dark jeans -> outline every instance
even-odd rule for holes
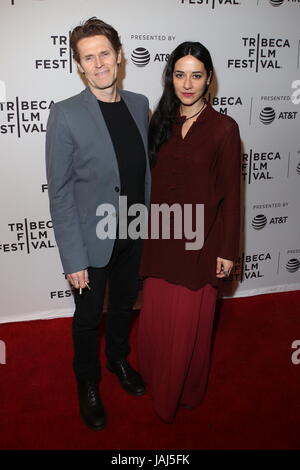
[[[84,289],[80,296],[77,288],[74,295],[76,307],[72,326],[74,350],[74,357],[73,366],[76,377],[80,380],[100,380],[99,339],[99,331],[106,284],[108,280],[108,292],[109,296],[105,335],[106,343],[106,356],[109,361],[119,360],[125,358],[129,352],[128,334],[132,315],[132,308],[136,300],[138,292],[138,274],[142,243],[142,239],[134,240],[129,239],[123,240],[116,239],[111,259],[107,266],[102,268],[89,267],[88,270],[90,290]]]

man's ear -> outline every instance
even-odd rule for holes
[[[119,65],[121,63],[122,53],[121,49],[120,48],[117,54],[117,64]]]
[[[82,67],[79,62],[76,62],[77,66],[78,69],[80,73],[84,74],[85,73]]]

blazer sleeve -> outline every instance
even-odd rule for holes
[[[63,111],[58,103],[52,106],[50,112],[47,125],[46,140],[46,169],[50,207],[50,211],[56,240],[65,274],[77,272],[89,266],[87,250],[83,240],[81,230],[73,189],[74,182],[73,177],[73,158],[75,145]]]
[[[220,243],[218,252],[218,256],[222,258],[234,261],[237,257],[239,253],[240,227],[240,172],[241,150],[241,143],[240,139],[239,128],[236,122],[232,119],[230,128],[226,133],[222,144],[220,150],[218,169],[218,183],[220,186],[222,197],[222,201],[220,206],[222,227],[222,231],[220,234]]]

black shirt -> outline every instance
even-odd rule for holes
[[[145,150],[141,136],[136,124],[124,101],[122,99],[118,102],[109,103],[98,100],[99,105],[101,110],[113,143],[118,163],[120,177],[121,187],[120,195],[127,196],[127,201],[128,207],[132,204],[138,203],[145,204],[145,182],[146,160]]]

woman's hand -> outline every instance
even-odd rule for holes
[[[233,261],[224,259],[219,257],[217,257],[216,276],[216,277],[220,278],[224,278],[229,276],[233,266]]]

